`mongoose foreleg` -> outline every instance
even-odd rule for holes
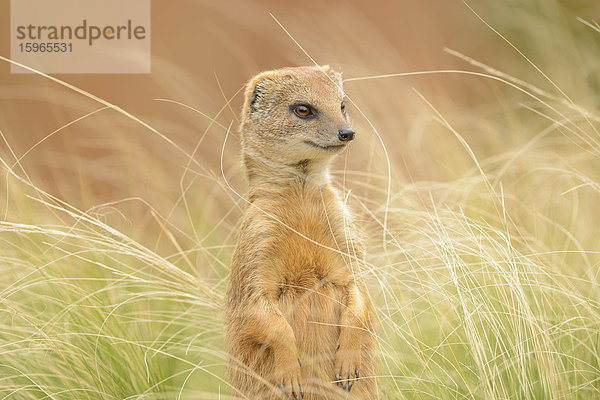
[[[341,386],[343,390],[351,390],[352,386],[359,377],[361,361],[361,354],[362,338],[364,331],[368,329],[368,315],[360,292],[355,282],[351,281],[346,288],[346,300],[340,321],[340,335],[338,339],[334,367],[336,385]]]
[[[246,308],[251,312],[246,313],[241,336],[253,341],[269,346],[272,350],[274,358],[274,374],[272,383],[280,389],[286,396],[299,399],[304,396],[304,390],[301,381],[300,363],[295,335],[291,327],[275,303],[265,295],[253,305]]]

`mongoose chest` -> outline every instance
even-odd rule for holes
[[[289,196],[283,204],[274,208],[278,222],[275,226],[277,239],[272,244],[274,279],[278,282],[277,297],[303,295],[307,295],[307,291],[318,292],[328,292],[347,285],[350,279],[352,266],[352,244],[354,239],[346,228],[347,225],[344,220],[343,205],[331,191],[308,193],[300,191]]]

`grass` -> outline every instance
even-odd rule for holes
[[[596,46],[600,37],[592,20],[579,21],[559,3],[545,2],[546,12],[536,14],[533,5],[515,5],[521,26],[502,26],[510,9],[497,3],[477,8],[487,22],[505,34],[510,45],[497,36],[494,46],[506,50],[492,67],[448,49],[465,68],[411,76],[411,80],[446,75],[466,85],[483,85],[481,105],[476,106],[410,91],[412,111],[406,134],[399,139],[392,135],[396,112],[405,104],[387,88],[388,108],[377,102],[383,84],[392,85],[407,75],[346,81],[346,88],[354,103],[355,125],[368,134],[360,138],[366,151],[353,149],[337,163],[333,174],[367,231],[370,268],[365,274],[378,309],[380,399],[600,399],[600,290],[598,275],[600,256],[600,214],[598,80],[584,72],[600,62]],[[222,142],[230,121],[222,116],[209,124],[197,146],[182,146],[159,129],[150,135],[159,152],[113,137],[102,145],[133,159],[125,177],[117,176],[93,159],[81,180],[97,179],[120,184],[149,181],[152,189],[108,203],[95,204],[93,192],[80,194],[94,205],[81,210],[64,199],[75,198],[86,183],[56,182],[62,195],[37,183],[43,179],[27,172],[7,140],[2,153],[0,255],[0,399],[226,399],[232,396],[227,382],[222,305],[237,222],[245,204],[235,191],[243,193],[244,185],[237,162],[236,134]],[[162,151],[173,151],[178,180],[172,178],[154,158]],[[220,156],[209,162],[196,156],[205,147]],[[552,36],[562,52],[559,58],[543,41]],[[111,120],[138,127],[127,115],[115,113]],[[387,147],[388,160],[370,126],[375,126]],[[513,44],[524,52],[523,56],[509,47]],[[358,106],[370,120],[359,117]],[[105,119],[89,123],[103,126]]]

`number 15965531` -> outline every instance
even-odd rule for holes
[[[25,43],[19,43],[19,51],[29,53],[33,52],[60,53],[72,52],[72,43],[58,42],[44,42],[40,43],[36,42],[27,42]]]

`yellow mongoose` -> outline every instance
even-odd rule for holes
[[[244,215],[236,249],[233,256],[230,280],[226,296],[231,381],[236,397],[251,399],[376,399],[374,309],[361,274],[364,252],[344,202],[331,184],[328,170],[332,156],[341,152],[354,137],[345,108],[341,77],[328,66],[288,68],[261,73],[253,78],[247,85],[240,129],[242,136],[242,154],[249,181],[248,208]]]

